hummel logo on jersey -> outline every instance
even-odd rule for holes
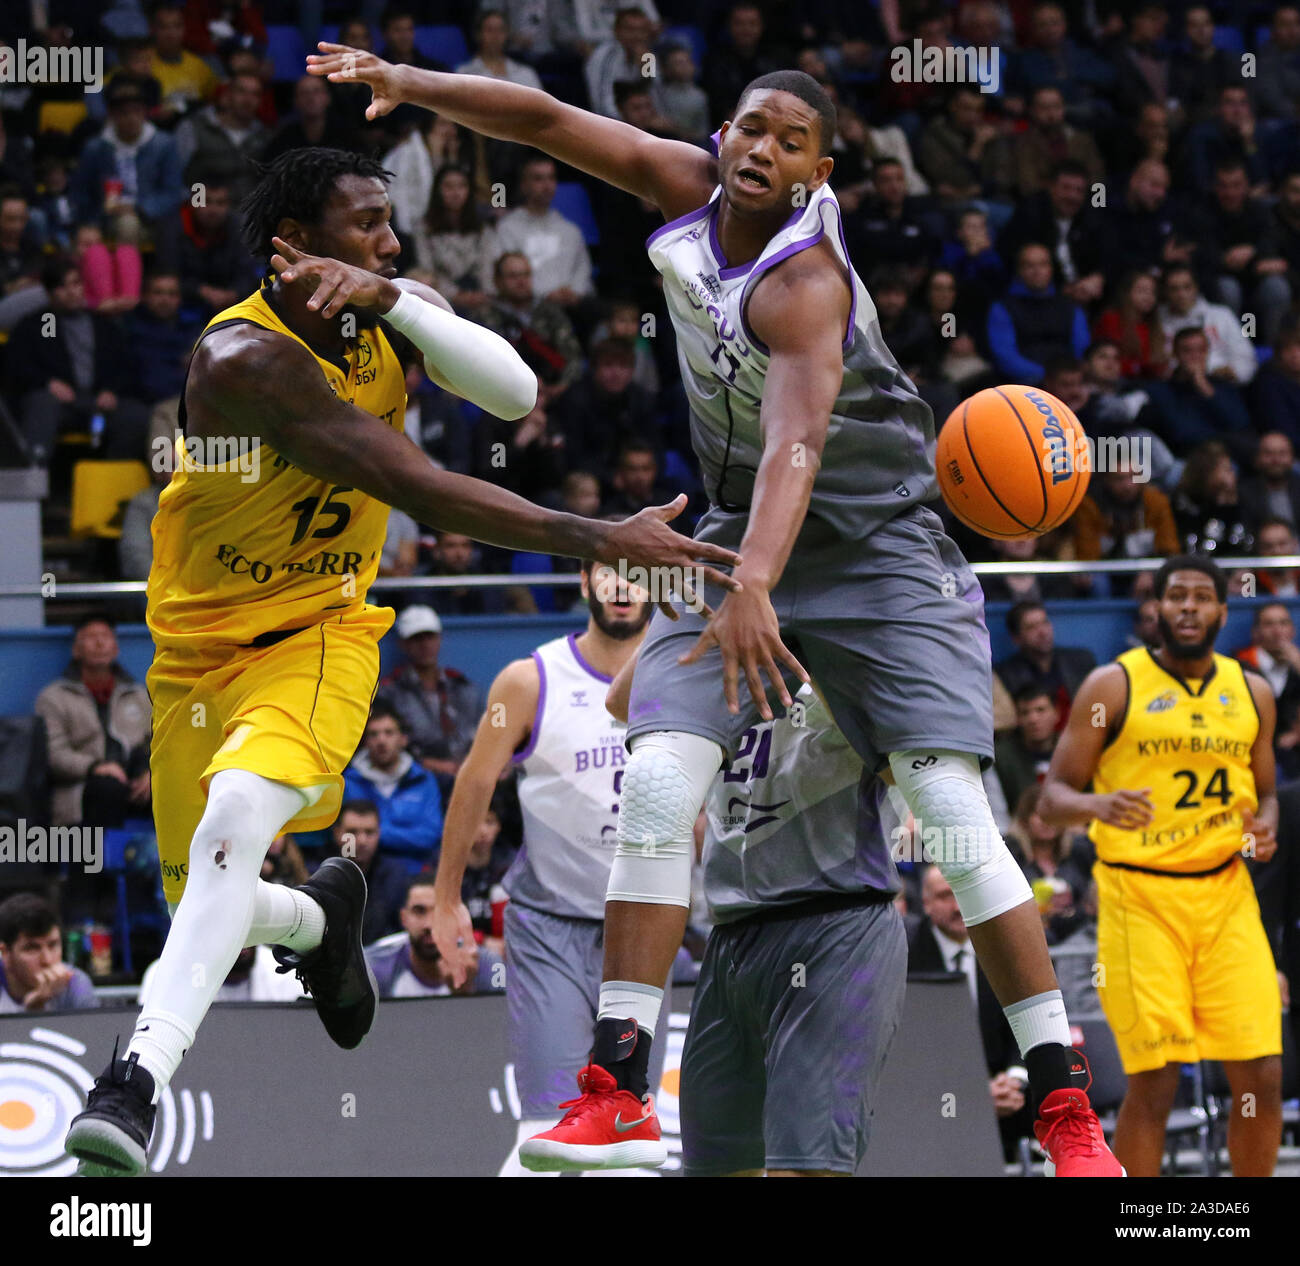
[[[589,706],[586,696],[587,693],[585,689],[576,689],[571,692],[571,706],[585,708]]]
[[[1145,709],[1147,713],[1156,713],[1165,711],[1175,707],[1176,697],[1173,691],[1166,691],[1150,701]]]
[[[649,1106],[645,1115],[630,1122],[624,1122],[620,1113],[616,1116],[614,1124],[617,1132],[623,1134],[653,1119],[654,1115],[654,1106]]]
[[[937,763],[937,756],[931,755],[922,759],[914,760],[911,764],[912,770],[916,771],[931,767]]]

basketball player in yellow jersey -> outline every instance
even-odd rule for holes
[[[360,949],[365,880],[351,860],[331,859],[300,889],[274,886],[258,878],[267,847],[281,831],[327,826],[338,813],[343,771],[362,735],[378,674],[378,644],[394,613],[366,604],[392,504],[427,524],[502,546],[653,567],[693,568],[697,560],[735,564],[735,554],[679,536],[667,526],[686,498],[613,524],[544,510],[491,484],[439,470],[403,435],[404,375],[384,327],[407,336],[435,381],[506,419],[523,417],[536,401],[536,379],[503,339],[455,315],[429,287],[393,279],[398,251],[381,166],[358,154],[318,148],[289,151],[269,166],[244,206],[246,243],[274,270],[256,293],[214,317],[199,339],[183,390],[177,469],[155,516],[147,617],[157,652],[147,680],[153,705],[152,767],[156,827],[172,926],[124,1058],[114,1057],[68,1133],[67,1147],[89,1174],[137,1174],[145,1167],[156,1104],[242,947],[272,943],[282,964],[302,975],[332,1040],[349,1049],[362,1041],[374,1017],[376,989]],[[737,583],[705,566],[702,574],[735,590]]]
[[[1276,848],[1277,807],[1273,747],[1276,703],[1267,681],[1234,659],[1213,653],[1213,645],[1227,615],[1224,573],[1202,556],[1167,559],[1155,578],[1161,646],[1131,650],[1091,673],[1081,686],[1051,764],[1039,813],[1060,826],[1088,823],[1097,854],[1099,994],[1129,1081],[1116,1128],[1113,1149],[1130,1176],[1158,1175],[1181,1063],[1222,1060],[1233,1094],[1227,1141],[1235,1175],[1268,1176],[1274,1167],[1281,1134],[1281,999],[1275,968],[1244,856],[1267,862]]]

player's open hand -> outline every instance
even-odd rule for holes
[[[372,91],[372,100],[366,111],[366,119],[371,120],[383,117],[404,100],[399,94],[400,68],[366,51],[323,41],[318,43],[319,54],[309,54],[306,59],[307,73],[339,83],[359,82],[369,85]]]
[[[1260,862],[1269,862],[1273,857],[1277,848],[1277,841],[1273,825],[1265,820],[1257,819],[1249,809],[1242,809],[1243,854]]]
[[[470,915],[464,903],[459,901],[456,905],[435,905],[432,923],[432,936],[442,958],[451,974],[453,988],[462,987],[477,964],[477,949]]]
[[[614,566],[625,565],[630,582],[648,589],[662,611],[675,621],[678,617],[669,594],[680,589],[685,602],[712,615],[698,592],[700,582],[708,581],[734,593],[742,588],[739,581],[707,564],[712,563],[734,567],[742,560],[735,552],[713,544],[693,540],[668,527],[668,521],[678,516],[687,504],[687,496],[681,494],[667,505],[647,507],[628,519],[608,525],[595,551],[595,560]],[[643,580],[629,573],[638,566],[649,573]]]
[[[289,284],[299,281],[317,281],[316,291],[307,304],[308,309],[327,317],[333,317],[347,305],[378,308],[382,312],[388,311],[400,297],[400,289],[384,276],[330,258],[311,255],[301,251],[279,237],[272,237],[277,253],[271,258],[271,265],[282,283]]]
[[[690,651],[679,657],[681,665],[696,662],[715,644],[722,653],[725,696],[729,712],[739,713],[738,678],[743,670],[752,698],[762,718],[769,721],[773,716],[763,679],[764,674],[786,709],[792,706],[792,698],[777,663],[784,663],[803,682],[811,681],[809,674],[782,641],[778,622],[768,594],[761,586],[753,586],[740,592],[728,594]]]
[[[1150,788],[1140,790],[1122,789],[1112,793],[1098,796],[1098,808],[1095,815],[1099,820],[1122,829],[1139,830],[1148,826],[1153,819],[1155,808],[1150,796]]]

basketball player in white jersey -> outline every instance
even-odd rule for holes
[[[695,449],[712,503],[695,538],[738,549],[733,593],[704,587],[713,613],[654,619],[635,673],[629,711],[629,758],[607,903],[605,968],[591,1061],[578,1077],[583,1094],[561,1125],[539,1140],[551,1159],[567,1153],[575,1168],[626,1164],[626,1128],[647,1092],[647,1063],[665,978],[688,917],[693,825],[719,767],[736,755],[750,701],[764,720],[773,716],[769,693],[789,708],[791,679],[810,680],[782,637],[796,634],[837,724],[870,772],[891,775],[914,816],[944,839],[934,860],[953,888],[979,959],[1021,1047],[1051,1172],[1067,1176],[1119,1176],[1085,1092],[1076,1085],[1069,1026],[1032,893],[996,827],[980,777],[992,758],[991,664],[980,590],[964,558],[925,503],[936,498],[934,417],[884,343],[874,305],[847,255],[840,207],[829,185],[836,110],[815,79],[785,70],[752,80],[715,138],[716,155],[576,108],[520,85],[390,65],[364,51],[322,44],[308,72],[371,85],[370,119],[408,101],[488,136],[527,144],[656,205],[668,222],[647,240],[675,330]],[[658,1132],[651,1110],[643,1114],[647,1137]]]
[[[514,764],[524,828],[521,851],[503,881],[510,900],[505,911],[509,1051],[521,1105],[518,1139],[499,1176],[526,1176],[517,1159],[519,1142],[554,1124],[564,1101],[571,1098],[573,1068],[585,1064],[600,990],[606,890],[615,849],[619,794],[626,760],[625,725],[606,712],[605,696],[612,680],[640,647],[652,612],[644,591],[619,582],[613,568],[587,562],[581,570],[582,593],[590,612],[586,631],[548,641],[527,658],[509,663],[494,680],[473,744],[459,772],[447,810],[435,888],[434,938],[458,986],[465,976],[464,950],[472,944],[472,919],[460,896],[463,876],[477,826],[482,821],[502,773]],[[657,1065],[649,1071],[656,1086],[663,1066],[659,1051]],[[645,1162],[663,1163],[657,1143]]]

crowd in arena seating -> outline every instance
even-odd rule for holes
[[[293,63],[323,32],[397,62],[529,84],[652,133],[706,146],[751,78],[794,65],[820,80],[839,107],[833,179],[850,254],[873,297],[886,342],[941,421],[972,391],[1007,380],[1046,387],[1118,456],[1067,524],[1038,540],[993,542],[950,525],[973,561],[1129,560],[1191,552],[1283,557],[1300,551],[1300,8],[1295,4],[856,0],[395,0],[121,1],[51,0],[5,6],[0,41],[107,47],[107,85],[97,95],[63,83],[0,83],[0,462],[48,469],[47,553],[63,540],[73,460],[139,460],[150,479],[122,508],[119,551],[83,579],[145,579],[151,559],[149,527],[168,469],[154,459],[174,434],[188,358],[202,325],[253,290],[270,267],[242,245],[238,209],[261,164],[304,144],[364,149],[386,165],[403,274],[435,285],[461,313],[509,339],[540,379],[536,408],[510,423],[457,401],[408,364],[406,434],[435,462],[575,513],[627,515],[687,490],[697,516],[709,497],[697,478],[672,332],[643,241],[661,222],[653,208],[523,146],[485,139],[412,105],[367,122],[368,89],[322,83]],[[403,664],[383,683],[334,828],[274,845],[263,874],[293,884],[331,853],[351,855],[368,874],[368,934],[385,994],[450,993],[427,942],[429,887],[450,788],[483,709],[483,687],[440,660],[442,617],[550,610],[572,600],[569,589],[528,588],[527,576],[577,563],[486,548],[393,510],[379,574],[402,577],[517,572],[518,587],[409,589],[395,596]],[[986,598],[1006,604],[1015,654],[996,665],[997,781],[1008,839],[1036,890],[1051,945],[1086,952],[1097,911],[1087,841],[1049,829],[1036,812],[1040,785],[1074,692],[1095,661],[1087,648],[1058,646],[1045,602],[1060,598],[1127,597],[1135,604],[1133,645],[1155,644],[1151,574],[1022,575],[985,577]],[[112,623],[91,617],[77,630],[68,670],[36,702],[48,734],[51,822],[116,828],[149,815],[147,696],[117,664]],[[1290,567],[1233,575],[1233,593],[1278,599],[1256,609],[1250,646],[1230,649],[1266,676],[1279,699],[1277,750],[1282,775],[1300,777],[1300,648],[1286,600],[1300,596],[1300,573]],[[86,1000],[88,984],[38,957],[60,915],[25,896],[0,907],[0,1011]],[[519,842],[517,810],[506,782],[476,841],[464,887],[481,945],[479,989],[500,957],[500,880]],[[952,894],[936,872],[905,875],[915,963],[968,972],[982,1012],[987,1007]],[[946,83],[893,74],[896,50],[992,49],[982,82]],[[223,997],[275,997],[269,966],[247,951]],[[1008,1121],[1024,1107],[987,1031],[993,1100]],[[1061,971],[1071,1010],[1096,1009],[1090,984]]]

